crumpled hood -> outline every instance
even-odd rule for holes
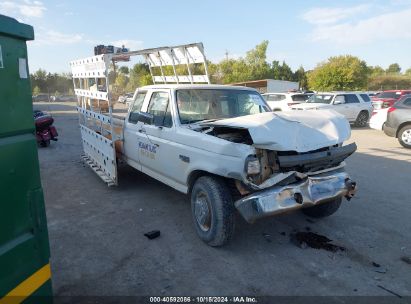
[[[350,138],[351,130],[349,124],[345,117],[331,110],[319,110],[314,112],[300,111],[276,112],[268,112],[234,118],[220,120],[203,124],[211,126],[223,126],[227,127],[248,129],[255,147],[265,149],[280,151],[289,151],[306,152],[341,143]]]

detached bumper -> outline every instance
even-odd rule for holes
[[[322,175],[310,176],[300,182],[285,186],[276,186],[256,192],[235,202],[235,206],[247,222],[251,223],[260,218],[270,216],[289,211],[316,205],[336,199],[343,196],[349,199],[356,193],[356,183],[351,180],[346,172],[328,172]]]

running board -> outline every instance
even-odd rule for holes
[[[103,170],[99,169],[101,168],[95,164],[87,155],[83,154],[81,156],[82,161],[88,165],[106,184],[110,187],[112,186],[116,186],[116,184],[105,174]]]

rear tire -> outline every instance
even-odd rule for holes
[[[198,178],[193,187],[191,193],[191,205],[193,221],[198,235],[208,245],[216,247],[225,245],[230,241],[234,233],[235,225],[235,210],[232,198],[229,190],[224,180],[218,177],[204,176]]]
[[[401,145],[406,148],[411,149],[411,125],[407,125],[400,129],[400,130],[398,133],[398,140]]]
[[[41,147],[48,147],[50,144],[50,140],[43,140],[40,144]]]
[[[342,198],[339,198],[332,201],[324,203],[311,207],[301,209],[303,213],[311,217],[320,218],[329,216],[335,213],[339,208],[342,202]]]
[[[358,127],[366,127],[368,121],[369,115],[367,111],[361,111],[358,115],[356,120],[355,122],[355,126]]]

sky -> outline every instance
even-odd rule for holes
[[[294,71],[301,65],[306,69],[311,69],[331,56],[349,54],[357,56],[371,65],[379,65],[386,69],[390,63],[398,62],[404,71],[411,67],[411,0],[384,0],[347,1],[303,0],[286,1],[260,0],[251,1],[213,0],[200,1],[176,0],[137,1],[127,0],[116,1],[70,0],[41,1],[31,0],[0,0],[0,13],[34,26],[35,40],[28,43],[29,63],[31,73],[40,68],[50,72],[69,72],[69,61],[93,55],[94,46],[100,44],[124,45],[132,50],[197,42],[203,42],[207,59],[217,63],[225,58],[227,52],[230,59],[244,56],[246,52],[265,40],[269,41],[267,53],[268,61],[277,60],[286,62]]]

